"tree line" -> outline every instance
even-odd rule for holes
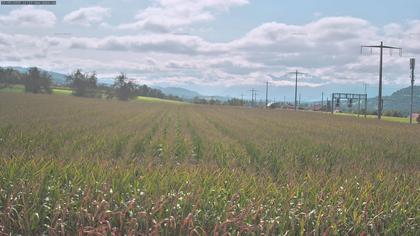
[[[97,98],[115,99],[126,101],[136,98],[138,96],[144,96],[175,100],[183,100],[176,96],[168,95],[164,94],[161,90],[152,88],[145,85],[138,85],[131,81],[123,72],[114,78],[114,83],[109,86],[102,84],[98,84],[97,74],[95,72],[89,73],[85,73],[78,69],[66,77],[67,86],[71,88],[73,96]],[[35,67],[31,67],[25,74],[11,68],[0,68],[0,88],[8,86],[12,84],[17,84],[24,85],[25,89],[25,92],[34,93],[52,93],[53,80],[50,74]]]
[[[47,72],[41,71],[38,68],[34,67],[29,69],[27,73],[22,73],[18,71],[11,68],[0,68],[0,87],[6,87],[12,84],[17,84],[24,85],[25,89],[25,92],[38,93],[52,93],[51,85],[52,83],[52,78]]]
[[[241,100],[243,99],[233,98],[229,99],[225,101],[213,98],[208,99],[201,97],[194,97],[192,100],[193,103],[197,104],[216,105],[221,105],[240,106],[244,106],[250,103],[248,102],[250,101]]]
[[[20,72],[11,68],[0,68],[0,85],[3,87],[7,86],[10,84],[23,84],[22,76]]]

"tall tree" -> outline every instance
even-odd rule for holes
[[[41,72],[37,67],[33,67],[29,69],[28,73],[26,73],[24,81],[25,90],[26,92],[37,93],[50,93],[52,92],[51,85],[51,76],[46,72]]]
[[[116,77],[115,80],[113,87],[114,89],[115,96],[120,100],[126,101],[135,97],[136,95],[136,86],[133,82],[129,81],[128,77],[123,73],[122,73]]]
[[[73,95],[77,96],[88,97],[94,97],[96,96],[97,88],[97,80],[96,73],[87,74],[89,73],[84,74],[80,69],[77,69],[77,70],[68,76],[67,77],[67,81],[70,85],[70,86],[73,90]]]

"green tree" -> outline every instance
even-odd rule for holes
[[[220,100],[211,98],[208,102],[208,104],[213,105],[220,105],[222,102]]]
[[[12,84],[22,84],[24,83],[23,78],[24,77],[22,74],[15,70],[11,68],[0,68],[0,86],[2,86],[6,87]]]
[[[113,85],[114,93],[115,95],[119,100],[126,101],[135,97],[136,95],[136,86],[133,82],[129,81],[128,77],[123,73],[120,74],[120,75],[115,78],[115,81]]]
[[[37,67],[33,67],[29,69],[28,73],[25,74],[24,84],[26,93],[27,92],[36,93],[52,93],[51,84],[51,76],[46,72],[41,72]]]
[[[77,69],[77,70],[67,77],[67,81],[70,85],[70,86],[73,90],[72,94],[76,96],[87,97],[96,97],[97,91],[97,80],[96,73],[88,74],[89,73],[84,74],[80,69]]]
[[[160,90],[151,88],[146,85],[136,86],[136,95],[141,96],[154,97],[161,98],[165,98],[165,94]]]
[[[244,101],[241,99],[236,98],[232,98],[225,102],[225,104],[233,106],[242,106],[244,105]]]
[[[193,98],[193,103],[200,104],[208,104],[208,101],[206,99],[202,98],[196,96],[196,97]]]

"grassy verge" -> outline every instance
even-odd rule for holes
[[[159,103],[163,103],[180,104],[186,104],[186,102],[172,100],[157,98],[149,97],[139,96],[135,99],[144,102]]]
[[[405,117],[396,117],[386,116],[382,116],[382,120],[386,121],[402,123],[409,123],[409,118]],[[358,117],[357,116],[357,114],[349,113],[335,113],[335,115],[348,116]],[[375,115],[367,115],[366,117],[370,119],[377,119],[377,116]],[[364,118],[364,116],[362,115],[359,116],[362,118]],[[416,123],[416,121],[413,121],[413,123]]]
[[[178,104],[178,105],[182,104],[186,104],[186,102],[172,100],[157,98],[149,97],[139,96],[135,99],[142,102],[159,103],[163,102],[164,103]],[[0,89],[0,92],[17,93],[25,93],[24,86],[20,85],[14,85],[9,87],[3,88]],[[72,95],[72,90],[69,88],[62,87],[58,88],[52,88],[53,94],[60,95]]]

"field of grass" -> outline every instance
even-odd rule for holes
[[[156,103],[156,102],[160,103],[160,102],[176,104],[186,104],[186,102],[184,102],[173,100],[164,99],[149,97],[139,96],[135,99],[144,102],[152,102]],[[24,86],[20,85],[12,85],[14,86],[4,88],[0,88],[0,92],[23,93],[24,91],[25,93]],[[62,95],[72,95],[72,90],[69,88],[63,88],[59,87],[61,88],[53,88],[52,91],[53,94]]]
[[[380,118],[384,121],[396,122],[400,123],[404,123],[408,124],[410,122],[409,118],[405,117],[397,117],[387,116],[383,116]],[[355,117],[359,116],[357,114],[347,113],[335,113],[335,115],[347,116],[351,116]],[[375,115],[367,115],[366,118],[373,119],[377,119],[377,116]],[[364,118],[364,116],[362,115],[360,115],[360,118]],[[413,123],[416,123],[415,119],[414,121],[413,119]]]
[[[144,102],[160,103],[164,102],[163,103],[182,104],[186,104],[186,102],[179,101],[173,100],[164,99],[151,97],[138,96],[137,99],[138,100]]]
[[[25,89],[23,85],[15,85],[8,87],[4,88],[0,88],[0,92],[6,92],[17,93],[21,93],[25,92]],[[70,95],[72,94],[72,90],[69,88],[53,88],[52,90],[53,94],[62,95]]]
[[[53,94],[62,95],[72,95],[72,90],[69,88],[53,88],[53,90],[52,88]]]
[[[4,92],[19,93],[23,93],[25,91],[23,86],[18,86],[14,85],[16,86],[4,87],[6,88],[0,88],[0,92]]]
[[[25,235],[99,235],[103,234],[114,235],[226,235],[303,235],[416,235],[420,230],[420,127],[374,120],[315,113],[214,106],[187,105],[147,102],[126,102],[86,99],[69,96],[0,93],[0,235],[18,234]]]

